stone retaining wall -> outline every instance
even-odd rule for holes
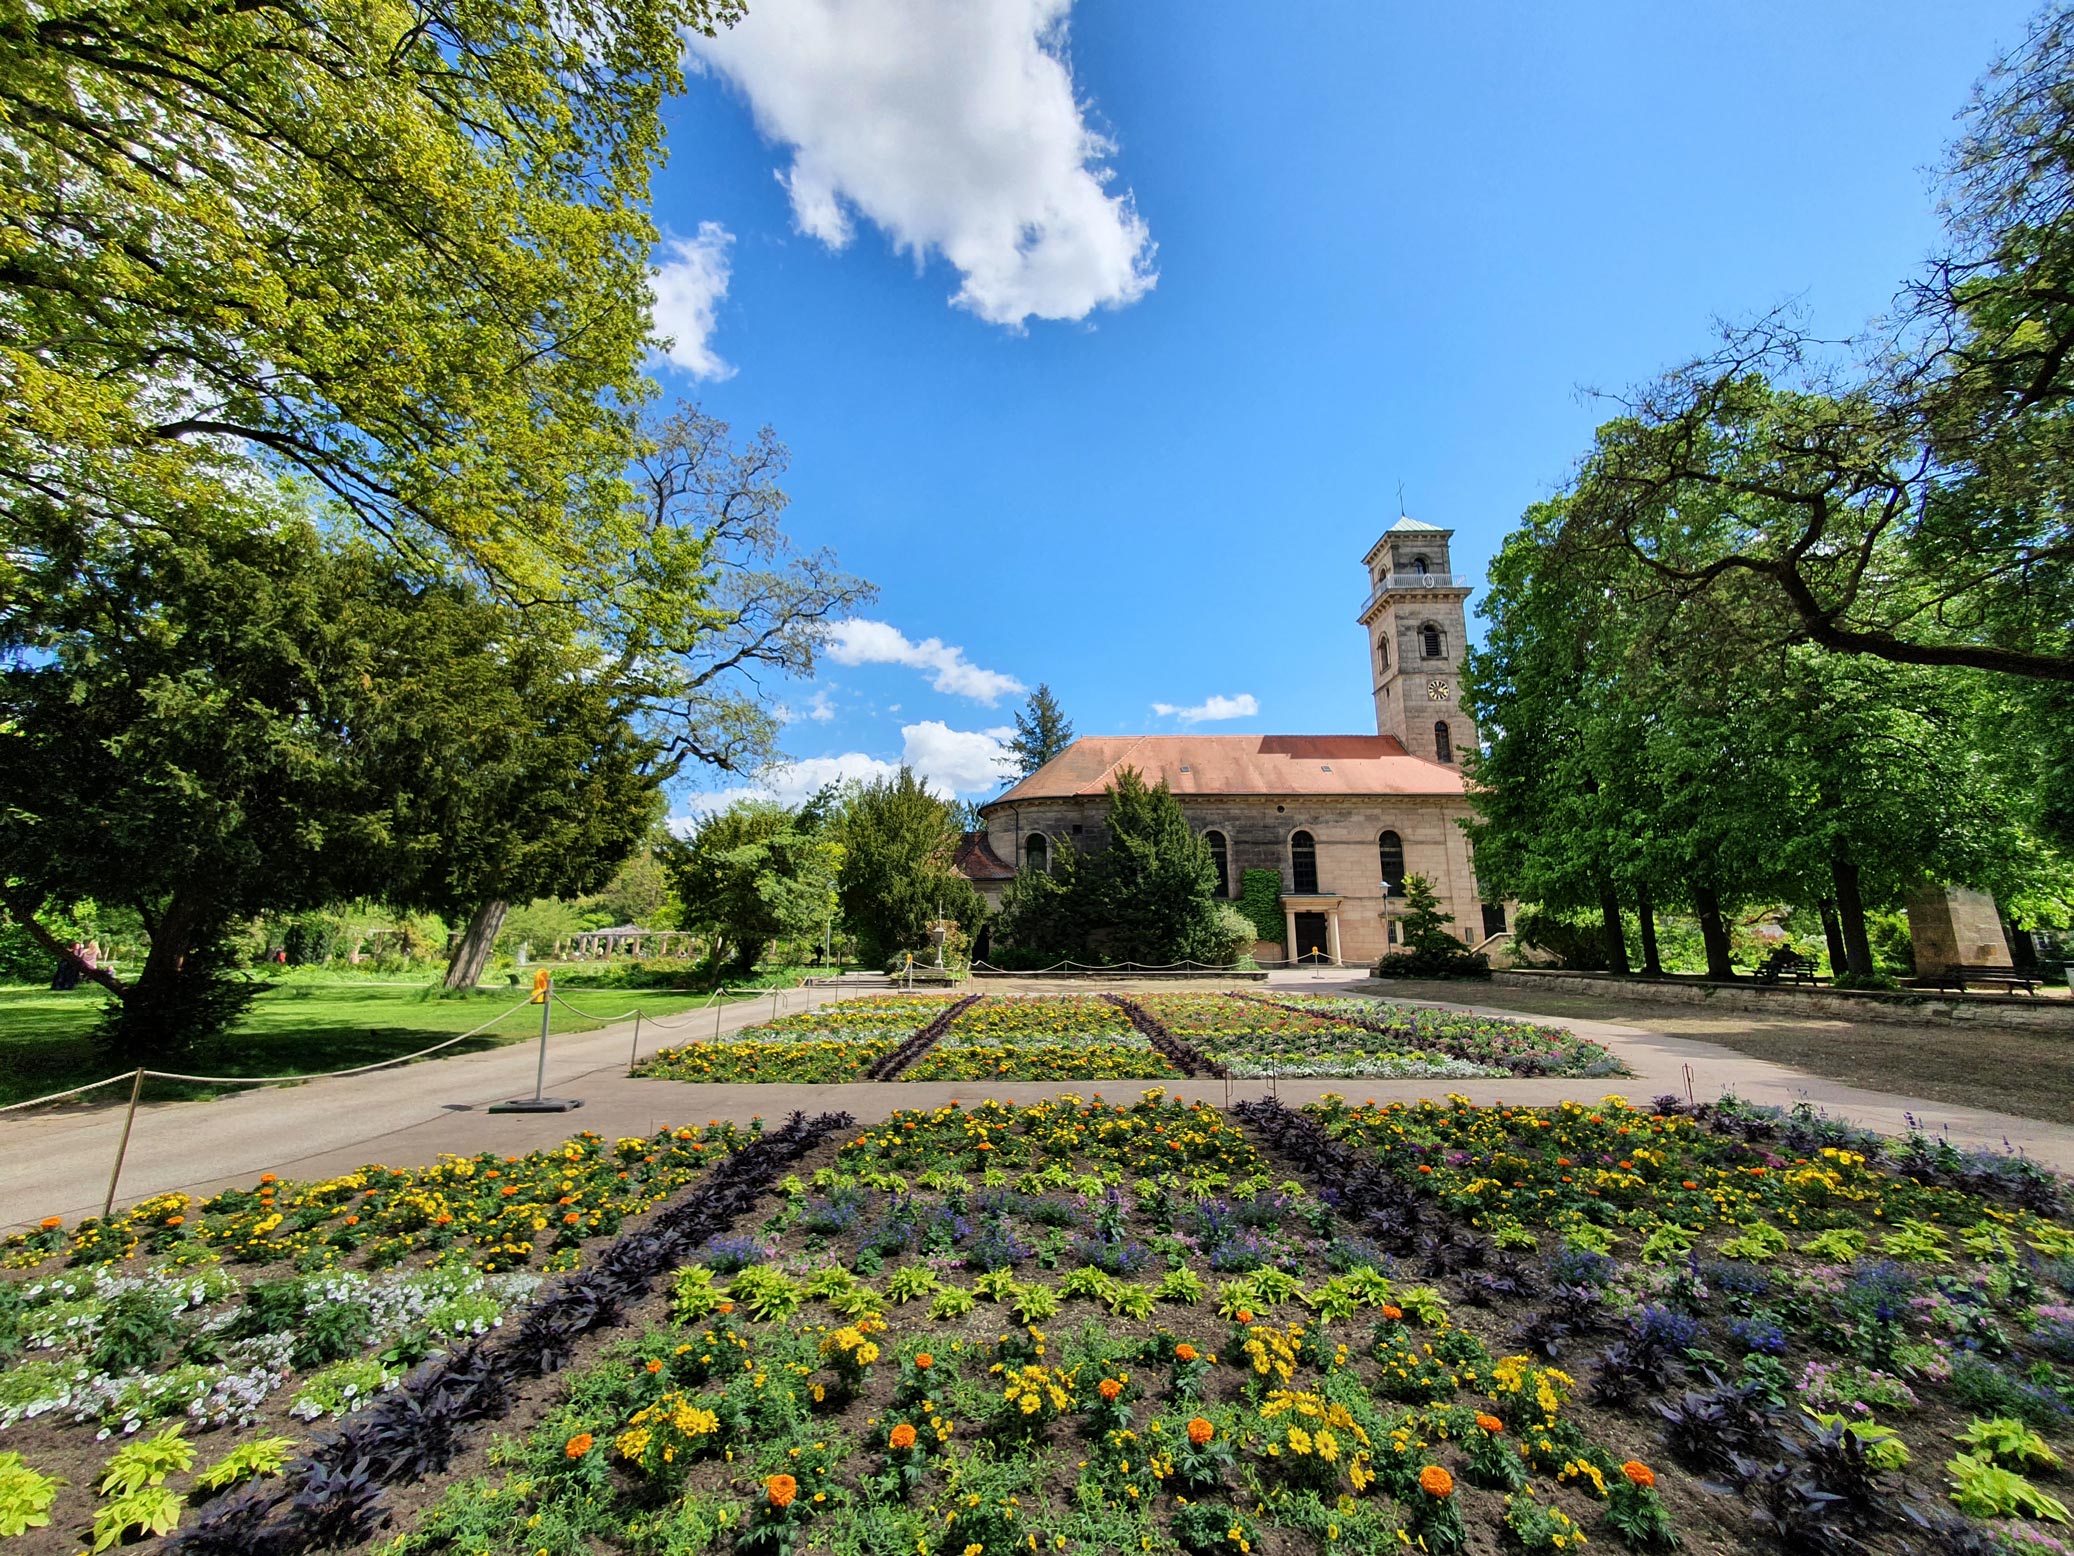
[[[1618,979],[1586,973],[1511,970],[1492,972],[1492,986],[1686,1005],[1716,1010],[1937,1026],[1974,1025],[2054,1032],[2074,1036],[2074,1001],[2047,995],[1954,994],[1925,991],[1834,990],[1822,987],[1731,985],[1690,980]]]

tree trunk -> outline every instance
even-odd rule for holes
[[[1860,873],[1858,867],[1839,853],[1832,860],[1832,874],[1848,969],[1852,978],[1871,978],[1875,972],[1870,949],[1860,888]]]
[[[1660,978],[1662,973],[1652,897],[1647,885],[1637,887],[1637,901],[1643,959],[1643,974],[1651,978]]]
[[[35,914],[43,904],[30,899],[24,894],[13,892],[0,892],[0,905],[35,941],[55,958],[62,959],[70,955],[67,945],[59,940],[36,919]],[[126,992],[126,987],[108,967],[81,968],[81,976],[99,984],[119,1000]]]
[[[490,899],[478,907],[451,954],[449,968],[443,985],[449,989],[471,990],[480,980],[509,908],[509,903],[500,899]]]
[[[1623,977],[1630,972],[1617,893],[1610,882],[1601,882],[1599,889],[1602,917],[1604,950],[1609,971]]]
[[[1832,978],[1843,976],[1848,972],[1848,955],[1835,901],[1830,898],[1822,898],[1818,905],[1823,923]]]
[[[1692,894],[1702,936],[1707,966],[1706,976],[1712,981],[1729,981],[1733,979],[1730,937],[1723,918],[1718,892],[1711,886],[1694,886]]]

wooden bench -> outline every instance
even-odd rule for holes
[[[1961,965],[1936,974],[1919,977],[1915,981],[1920,987],[1955,988],[1960,992],[1966,992],[1969,984],[2011,990],[2020,987],[2028,994],[2036,996],[2038,979],[2033,972],[2012,967]]]
[[[1814,984],[1817,980],[1816,967],[1812,959],[1791,950],[1780,948],[1772,951],[1756,969],[1754,975],[1759,984],[1776,985],[1788,979],[1796,983]]]

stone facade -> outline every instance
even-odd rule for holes
[[[1912,892],[1906,903],[1917,975],[1928,978],[1962,966],[2011,967],[2012,958],[1996,903],[1988,894],[1965,888],[1931,885]]]
[[[1193,828],[1226,839],[1226,899],[1238,898],[1246,869],[1272,869],[1281,883],[1285,919],[1298,912],[1316,912],[1327,921],[1320,959],[1372,963],[1394,943],[1396,921],[1406,911],[1402,895],[1384,896],[1381,845],[1384,832],[1397,834],[1406,876],[1426,876],[1466,944],[1483,941],[1485,917],[1475,881],[1467,838],[1458,824],[1469,810],[1460,795],[1411,796],[1179,795],[1179,803]],[[986,841],[999,857],[1028,864],[1068,846],[1084,853],[1106,846],[1104,795],[1002,801],[985,807]],[[1318,891],[1297,896],[1291,840],[1300,831],[1314,839]],[[1265,945],[1261,954],[1278,960],[1309,956],[1312,946],[1300,942],[1292,955],[1286,930],[1281,944]],[[1033,857],[1031,839],[1042,836],[1042,851]],[[999,895],[981,886],[996,907]]]

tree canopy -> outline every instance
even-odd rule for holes
[[[1047,684],[1041,682],[1014,717],[1016,734],[1007,744],[1017,773],[1025,778],[1066,749],[1074,740],[1074,730]]]
[[[635,448],[631,410],[649,394],[639,366],[649,346],[650,176],[661,155],[661,104],[680,81],[681,32],[732,22],[734,0],[433,2],[405,9],[273,0],[214,7],[112,1],[18,8],[0,30],[0,231],[0,513],[44,504],[85,525],[149,512],[174,492],[198,499],[218,473],[215,450],[237,445],[304,474],[397,544],[445,548],[506,578],[538,586],[598,550],[628,545],[625,467]]]
[[[711,935],[713,965],[744,975],[751,970],[769,942],[783,935],[814,935],[830,922],[837,908],[836,883],[844,852],[829,822],[834,795],[825,791],[797,810],[769,800],[742,800],[703,819],[689,837],[668,844],[662,856],[684,913],[684,926]]]
[[[0,635],[0,900],[32,930],[46,909],[89,898],[134,907],[152,938],[149,956],[133,984],[99,976],[118,1002],[111,1030],[125,1053],[161,1052],[220,1023],[224,1011],[216,950],[231,919],[370,895],[404,907],[452,908],[498,892],[523,896],[601,886],[652,823],[666,766],[656,747],[634,730],[591,660],[462,581],[422,578],[364,545],[328,546],[294,506],[256,496],[233,511],[190,518],[183,529],[80,534],[54,522]]]
[[[869,959],[886,961],[900,953],[931,948],[930,924],[945,917],[974,933],[986,911],[973,885],[953,869],[953,861],[963,833],[959,808],[929,791],[905,765],[895,774],[855,786],[843,796],[834,826],[843,851],[837,886],[843,921]]]

